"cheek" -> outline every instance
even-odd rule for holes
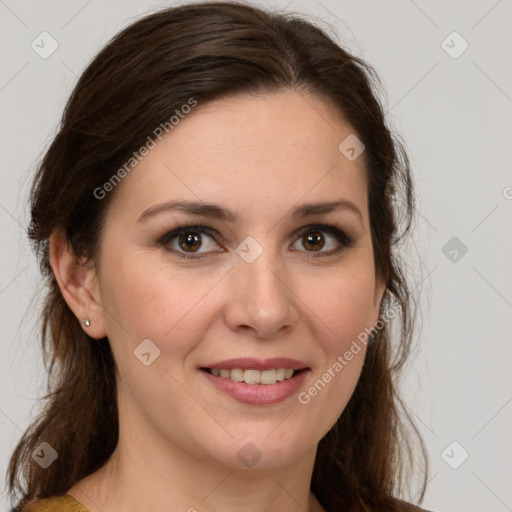
[[[335,278],[317,281],[317,293],[309,294],[308,307],[317,328],[314,334],[323,355],[322,366],[316,370],[314,377],[298,398],[301,405],[306,407],[311,415],[309,421],[312,429],[327,431],[339,417],[349,400],[357,384],[364,362],[369,331],[376,321],[375,317],[377,309],[374,304],[375,284],[371,266],[351,266],[350,271],[339,272]]]
[[[160,340],[167,352],[188,350],[187,338],[192,342],[207,326],[209,314],[218,306],[213,291],[218,284],[221,288],[226,284],[219,282],[218,273],[196,269],[177,269],[155,260],[149,266],[147,254],[125,251],[129,256],[121,256],[122,251],[111,251],[104,259],[101,296],[107,313],[105,317],[112,340],[116,338],[115,333],[121,330],[123,340],[129,332],[133,337],[133,343],[139,343],[146,338]],[[375,322],[374,290],[375,286],[372,264],[362,259],[359,263],[327,272],[303,272],[290,286],[295,289],[300,300],[295,305],[301,317],[309,319],[305,327],[314,331],[329,358],[345,350],[347,344]],[[175,336],[179,336],[180,344],[169,343]]]
[[[327,334],[321,338],[327,343],[326,352],[343,350],[346,345],[350,346],[351,340],[356,339],[358,335],[373,326],[377,318],[378,308],[375,304],[375,281],[372,268],[365,266],[352,266],[332,276],[327,276],[315,283],[315,293],[309,293],[305,302],[308,308],[317,318],[316,324]],[[313,289],[313,282],[309,282],[309,289]]]
[[[171,356],[185,353],[192,347],[206,322],[199,322],[198,318],[206,318],[205,311],[208,301],[207,294],[218,279],[212,280],[212,276],[198,276],[197,272],[176,270],[160,262],[151,265],[147,264],[147,255],[141,252],[122,258],[113,253],[106,259],[103,267],[102,288],[101,295],[106,313],[105,317],[109,338],[118,352],[126,351],[130,356],[135,347],[145,339],[151,339],[162,351]],[[173,343],[174,338],[179,338],[179,343]]]

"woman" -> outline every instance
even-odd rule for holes
[[[401,500],[412,458],[394,381],[410,350],[412,331],[411,298],[393,247],[407,233],[413,213],[413,192],[406,153],[387,127],[372,85],[376,78],[370,66],[343,50],[319,29],[297,17],[269,13],[246,5],[222,2],[179,6],[152,14],[126,28],[105,47],[83,73],[65,109],[62,126],[41,163],[33,188],[30,233],[49,286],[42,318],[42,332],[52,386],[42,413],[21,439],[11,459],[8,477],[16,511],[220,510],[395,511],[421,510]],[[392,348],[390,331],[398,337]]]

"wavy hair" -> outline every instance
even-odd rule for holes
[[[425,492],[427,476],[426,451],[421,437],[397,392],[397,378],[410,353],[414,337],[415,302],[408,286],[405,267],[395,251],[410,230],[414,212],[414,194],[409,161],[401,139],[388,127],[378,93],[379,79],[372,66],[345,50],[322,29],[297,14],[270,12],[245,4],[230,2],[192,3],[162,10],[136,21],[116,35],[89,64],[78,81],[66,105],[59,130],[39,164],[30,196],[31,220],[28,232],[47,287],[41,314],[42,347],[48,378],[48,390],[37,418],[26,430],[11,456],[7,478],[14,512],[21,510],[30,500],[64,494],[73,484],[101,467],[113,453],[118,440],[118,423],[115,364],[107,337],[97,341],[86,334],[62,296],[49,262],[49,236],[56,230],[62,230],[78,257],[94,261],[106,210],[113,194],[99,201],[92,192],[103,185],[147,140],[147,136],[193,96],[200,104],[237,94],[270,93],[286,89],[319,97],[341,113],[365,146],[370,225],[376,272],[387,283],[380,314],[392,300],[401,311],[393,323],[388,322],[370,339],[362,372],[352,397],[336,423],[319,443],[310,489],[327,511],[398,511],[412,465],[416,464],[423,476],[420,503]],[[31,453],[44,440],[59,453],[59,463],[43,469],[31,459]],[[415,440],[419,441],[421,461],[415,460]]]

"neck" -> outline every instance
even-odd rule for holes
[[[192,456],[178,445],[147,435],[133,435],[133,432],[142,432],[137,428],[123,429],[120,424],[119,442],[114,452],[105,465],[73,486],[68,492],[92,512],[134,512],[142,510],[181,510],[189,512],[237,511],[252,512],[275,512],[284,510],[298,512],[317,512],[323,510],[309,490],[316,451],[316,447],[305,452],[287,466],[243,469],[226,466],[205,458],[199,459]]]

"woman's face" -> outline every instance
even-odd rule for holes
[[[228,466],[269,468],[290,463],[312,449],[338,419],[355,388],[364,361],[365,345],[357,339],[377,322],[383,286],[376,280],[370,234],[364,156],[354,159],[349,140],[339,147],[354,131],[330,106],[316,98],[282,91],[263,97],[236,97],[199,105],[164,137],[119,185],[107,212],[97,261],[98,293],[103,312],[101,322],[110,341],[120,377],[119,402],[121,433],[138,432],[129,441],[142,449],[162,453],[166,449]],[[168,235],[179,227],[186,227],[180,235]]]

